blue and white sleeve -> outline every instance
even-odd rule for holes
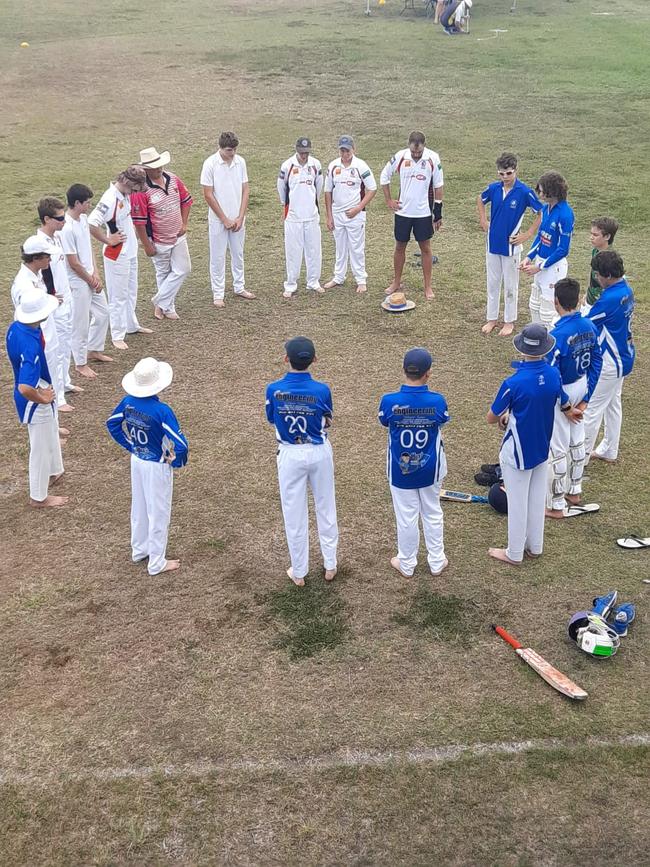
[[[272,389],[270,385],[266,388],[265,403],[265,409],[267,421],[272,424],[274,423],[274,411]]]
[[[181,429],[178,421],[171,407],[167,407],[162,421],[161,426],[165,433],[172,440],[175,455],[174,459],[171,463],[171,467],[178,468],[183,466],[187,463],[189,447],[187,439]]]
[[[602,356],[602,351],[597,339],[591,353],[591,362],[587,372],[587,379],[588,387],[584,400],[589,402],[597,385],[601,372],[603,363]]]
[[[543,267],[548,268],[562,259],[567,257],[569,252],[574,223],[573,215],[572,217],[562,218],[559,222],[559,238],[557,247],[548,257],[545,261]]]
[[[492,413],[497,416],[500,416],[510,408],[511,400],[512,395],[509,380],[505,380],[502,384],[492,404],[491,409]]]
[[[388,427],[390,423],[390,408],[387,401],[385,396],[381,399],[378,411],[378,420],[384,427]]]
[[[132,444],[125,432],[123,423],[125,419],[122,401],[115,409],[107,421],[106,426],[111,437],[122,447],[128,451],[132,450]]]

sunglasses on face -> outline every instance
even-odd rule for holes
[[[65,221],[65,215],[60,215],[62,216],[51,216],[50,219],[52,219],[58,222],[62,222],[61,223]]]

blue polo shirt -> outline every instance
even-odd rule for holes
[[[54,404],[39,404],[26,399],[17,388],[20,384],[34,387],[51,387],[52,381],[45,356],[41,326],[35,327],[15,321],[9,327],[6,337],[6,350],[14,372],[14,400],[20,423],[25,424],[47,420],[55,414]]]
[[[395,487],[409,489],[427,487],[442,480],[446,474],[446,460],[439,428],[450,420],[445,398],[440,394],[432,391],[425,385],[412,386],[406,384],[401,386],[399,392],[386,394],[381,399],[378,415],[380,423],[388,428],[387,473],[390,484]]]
[[[309,371],[297,372],[291,371],[282,378],[268,385],[266,391],[266,419],[275,426],[277,441],[287,444],[323,444],[327,439],[326,423],[333,415],[332,398],[329,386],[313,379]]]
[[[536,213],[542,210],[542,205],[532,189],[518,179],[504,197],[504,184],[500,181],[492,183],[481,193],[481,199],[484,204],[490,204],[490,222],[488,234],[488,253],[506,256],[514,256],[515,248],[510,242],[510,237],[518,232],[526,209],[530,208]]]
[[[568,256],[574,224],[574,213],[566,201],[559,201],[549,210],[548,204],[544,204],[542,212],[542,220],[535,240],[527,255],[531,261],[538,255],[543,261],[542,268],[547,268]]]
[[[587,385],[584,400],[589,401],[598,381],[602,367],[602,355],[598,340],[597,330],[591,321],[576,311],[560,318],[550,332],[556,341],[555,349],[546,356],[549,363],[559,369],[563,385],[570,385],[585,376]]]
[[[536,361],[514,361],[511,366],[517,371],[503,382],[491,408],[492,412],[499,416],[509,410],[509,421],[501,444],[500,461],[522,470],[531,469],[547,460],[553,427],[555,406],[559,398],[563,407],[570,400],[562,388],[559,370],[541,359]]]
[[[157,396],[139,397],[127,395],[114,410],[106,423],[109,433],[117,443],[136,457],[142,460],[169,464],[173,467],[183,467],[188,461],[188,442],[172,409]]]
[[[635,350],[631,330],[631,325],[635,302],[633,290],[624,278],[603,290],[589,312],[588,317],[596,328],[604,360],[608,361],[615,366],[618,377],[627,376],[633,368],[635,357]]]

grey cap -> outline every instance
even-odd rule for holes
[[[522,354],[531,356],[540,357],[544,356],[554,348],[556,341],[554,337],[548,333],[547,327],[539,323],[530,323],[523,328],[521,332],[514,337],[513,342],[516,349]]]
[[[354,139],[349,135],[341,135],[338,141],[338,148],[352,149],[354,146]]]
[[[311,151],[312,147],[311,140],[307,137],[299,137],[296,143],[296,152],[307,152]]]

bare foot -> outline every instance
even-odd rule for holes
[[[513,334],[514,328],[514,323],[505,323],[499,332],[499,336],[509,336]]]
[[[56,507],[60,507],[64,506],[68,503],[69,497],[65,496],[55,496],[49,495],[42,501],[38,501],[30,498],[30,505],[35,508]]]
[[[403,291],[406,289],[402,281],[397,289],[395,286],[394,280],[385,290],[385,294],[388,295],[392,294],[398,291]]]
[[[302,588],[305,584],[304,578],[296,578],[291,567],[286,570],[286,574],[295,585]]]
[[[425,300],[430,301],[434,300],[434,294],[432,289],[425,289],[424,295],[425,299]]]
[[[138,326],[135,333],[146,334],[152,334],[153,330],[149,328],[142,326]]]
[[[520,563],[509,558],[506,553],[506,549],[496,548],[488,548],[488,554],[492,557],[496,559],[511,565],[519,567]]]
[[[611,464],[615,464],[617,460],[607,458],[601,455],[595,451],[593,451],[590,456],[590,460],[594,459],[599,460],[605,463]]]
[[[282,297],[287,300],[291,300],[293,298],[294,294],[294,293],[286,291],[285,290]]]
[[[579,494],[565,494],[565,500],[571,505],[576,506],[582,504],[582,496]]]
[[[435,571],[431,570],[431,574],[435,577],[439,576],[441,573],[447,569],[449,565],[449,561],[445,558],[444,562],[442,566],[439,570]]]
[[[366,292],[367,288],[366,284],[358,284],[356,288],[356,292],[360,294]]]
[[[88,359],[104,363],[113,362],[113,358],[101,352],[93,351],[88,353]]]
[[[180,560],[167,560],[165,567],[161,571],[161,573],[156,574],[160,574],[163,572],[173,571],[179,569],[180,565]]]
[[[323,288],[327,290],[335,288],[339,288],[343,285],[333,279],[323,284]]]
[[[69,436],[70,434],[70,430],[64,427],[59,426],[59,435],[65,437]]]
[[[64,471],[54,476],[50,476],[49,485],[52,486],[56,485],[61,479],[64,475]]]
[[[84,377],[91,379],[96,378],[98,374],[87,364],[79,366],[76,366],[76,372]]]
[[[60,412],[69,413],[74,411],[75,410],[74,406],[71,405],[67,403],[64,404],[58,407],[58,411]]]
[[[124,340],[115,340],[111,342],[113,342],[113,346],[117,349],[122,350],[128,350],[128,346]]]
[[[180,316],[174,311],[169,311],[171,312],[165,312],[163,317],[172,320],[179,320]]]
[[[326,570],[325,573],[325,577],[324,575],[325,581],[331,582],[335,577],[337,573],[337,568],[335,567],[336,568]]]
[[[215,307],[220,308],[224,308],[225,306],[225,301],[222,299],[214,299],[213,304]]]
[[[161,308],[157,306],[154,306],[154,318],[161,321],[164,319],[164,314]]]
[[[237,297],[242,299],[249,300],[253,300],[256,298],[255,294],[246,290],[240,291],[242,292],[235,293]]]
[[[483,334],[488,334],[493,331],[497,324],[497,320],[489,320],[482,326],[481,330]]]
[[[325,293],[325,289],[319,284],[314,287],[306,287],[308,288],[315,293],[320,295]]]
[[[413,576],[406,574],[402,571],[400,561],[398,557],[393,557],[390,561],[391,566],[399,572],[401,576],[407,579]]]
[[[84,388],[76,385],[71,384],[66,387],[65,388],[65,392],[70,393],[80,393],[84,392]]]
[[[524,552],[524,558],[529,559],[537,559],[542,555],[538,553],[533,553],[525,549]]]
[[[563,510],[550,509],[546,508],[545,511],[545,515],[547,518],[558,519],[564,519],[565,515]]]

